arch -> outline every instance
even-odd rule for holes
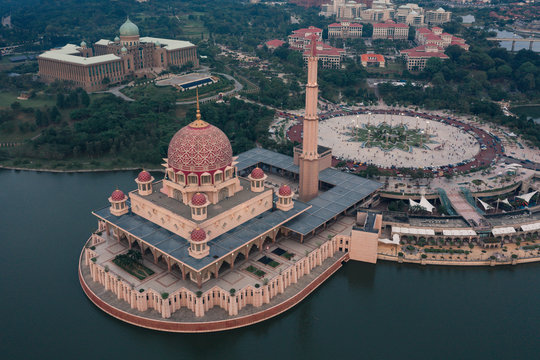
[[[226,261],[223,261],[219,267],[218,270],[218,275],[222,275],[225,272],[231,268],[230,264]]]
[[[226,188],[221,189],[218,194],[218,201],[221,201],[229,197],[229,191],[228,187],[224,187]]]
[[[219,170],[217,170],[214,174],[214,182],[215,184],[220,183],[223,181],[223,171]]]
[[[235,265],[240,262],[242,262],[247,259],[246,258],[245,256],[242,252],[238,252],[238,253],[233,261],[233,262]]]
[[[210,173],[206,172],[200,175],[200,179],[201,185],[207,185],[212,184],[212,177]]]

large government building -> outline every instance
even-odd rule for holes
[[[102,90],[107,84],[120,82],[129,76],[141,76],[154,77],[162,71],[172,65],[179,66],[192,63],[195,68],[198,64],[197,47],[190,42],[178,40],[147,37],[140,37],[138,27],[128,19],[119,29],[119,35],[113,41],[104,39],[97,41],[92,49],[83,41],[79,46],[68,44],[61,48],[53,49],[38,56],[39,70],[39,77],[46,82],[60,80],[72,82],[74,86],[83,88],[88,91]]]

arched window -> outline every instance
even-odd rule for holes
[[[223,181],[223,173],[220,171],[219,171],[214,174],[214,183],[219,183]]]
[[[193,174],[189,174],[188,177],[188,185],[198,185],[198,179],[197,175]]]
[[[201,185],[204,185],[211,184],[211,175],[207,173],[201,175]]]
[[[176,182],[180,184],[185,184],[185,177],[183,173],[178,173],[176,174],[177,178]]]

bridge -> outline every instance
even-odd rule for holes
[[[540,38],[500,38],[494,37],[496,38],[490,37],[492,38],[487,38],[487,40],[492,41],[511,41],[512,43],[511,51],[515,51],[515,43],[518,42],[529,42],[529,50],[532,50],[533,46],[533,43],[538,42],[540,42]]]

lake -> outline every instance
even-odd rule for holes
[[[159,358],[184,359],[345,359],[411,358],[420,359],[537,359],[540,330],[540,264],[489,268],[425,267],[384,262],[373,265],[350,261],[297,307],[271,320],[245,328],[221,333],[192,335],[163,333],[135,327],[114,319],[95,307],[84,295],[77,278],[77,262],[82,247],[97,223],[90,210],[107,205],[107,198],[117,186],[124,191],[134,189],[136,172],[57,174],[0,170],[0,236],[2,247],[0,254],[2,299],[1,307],[2,333],[0,338],[2,359],[132,359]]]

